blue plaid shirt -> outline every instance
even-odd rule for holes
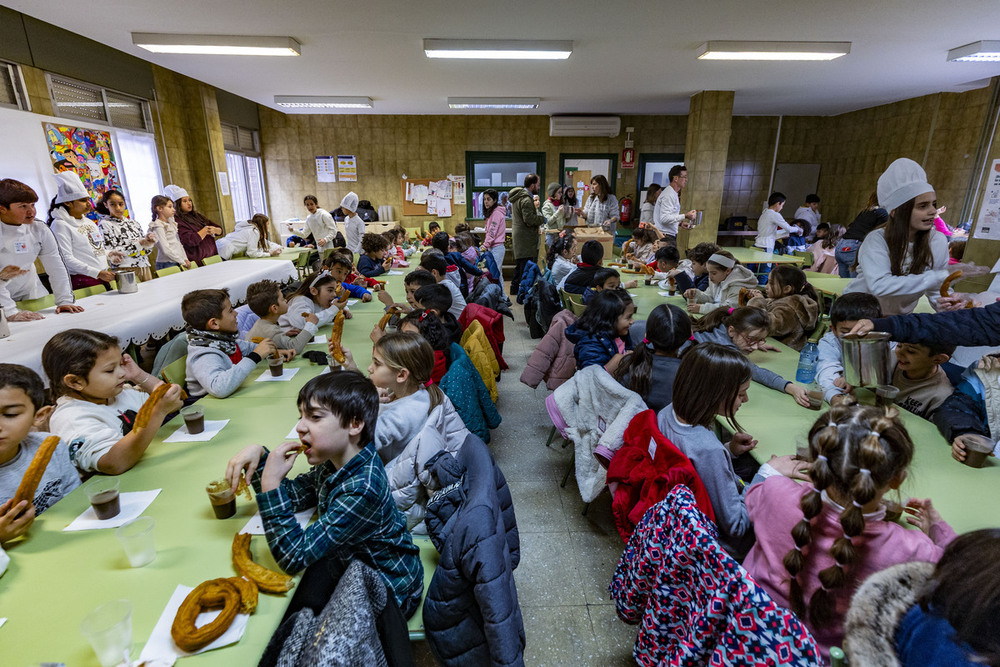
[[[372,444],[368,444],[339,471],[328,460],[293,479],[285,479],[277,489],[261,493],[259,476],[264,464],[263,458],[253,480],[267,541],[277,563],[287,572],[297,572],[325,558],[338,576],[344,572],[351,560],[358,558],[380,572],[405,615],[417,608],[423,588],[423,571],[418,549],[406,528],[406,521],[391,496],[385,470]],[[319,519],[304,530],[292,514],[314,506],[318,507]]]

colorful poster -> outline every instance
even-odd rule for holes
[[[328,182],[337,182],[335,162],[333,156],[315,156],[317,181],[321,183]]]
[[[462,205],[466,204],[466,176],[451,176],[450,178],[453,184],[453,203],[457,205]]]
[[[104,192],[111,189],[122,191],[120,172],[110,133],[105,131],[61,125],[47,122],[42,122],[55,172],[72,171],[78,174],[95,203],[100,199]],[[96,220],[99,216],[93,211],[87,216]]]
[[[1000,240],[1000,160],[994,160],[988,178],[980,207],[979,216],[973,234],[973,238],[988,240]]]
[[[357,182],[357,171],[356,156],[350,155],[337,155],[337,161],[338,173],[339,177],[342,182]]]

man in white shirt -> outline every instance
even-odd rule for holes
[[[70,280],[53,235],[44,223],[35,219],[37,195],[31,187],[12,179],[2,179],[0,183],[0,306],[9,321],[23,321],[43,319],[41,314],[29,311],[19,311],[15,301],[39,298],[48,295],[36,272],[34,263],[37,258],[42,261],[55,295],[56,313],[67,312],[71,313],[82,312],[83,308],[75,305]]]
[[[668,173],[670,181],[668,186],[664,188],[658,197],[654,208],[653,221],[654,226],[667,240],[670,245],[676,245],[676,238],[679,227],[691,228],[690,221],[694,220],[697,214],[694,209],[685,213],[680,212],[679,194],[686,184],[688,177],[686,167],[682,165],[675,165]]]
[[[814,193],[806,196],[805,204],[797,209],[794,216],[794,220],[804,220],[810,223],[811,233],[814,234],[821,221],[821,216],[818,211],[818,207],[821,199]]]

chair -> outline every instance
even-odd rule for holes
[[[177,273],[178,273],[183,269],[178,265],[173,266],[160,269],[156,270],[156,277],[161,277]]]
[[[182,387],[186,387],[186,355],[177,359],[161,369],[160,376],[164,381],[172,384],[176,384]]]
[[[43,297],[16,302],[17,309],[34,312],[46,309],[55,305],[55,297],[52,293]]]
[[[423,617],[424,601],[433,576],[437,568],[440,556],[429,537],[415,535],[411,538],[420,551],[420,557],[423,568],[424,575],[423,598],[417,610],[407,623],[409,638],[411,642],[422,641],[426,639]]]
[[[211,264],[220,263],[223,261],[222,257],[218,255],[213,255],[203,260],[203,265],[207,265]]]
[[[305,251],[301,252],[297,258],[295,264],[298,274],[300,280],[304,279],[306,275],[310,274],[311,268],[309,258],[311,253],[306,249]]]
[[[568,305],[568,309],[577,317],[581,316],[587,307],[582,301],[582,295],[579,301],[575,299],[573,294],[566,293],[565,298]]]
[[[107,288],[103,285],[96,285],[73,290],[73,294],[76,299],[78,299],[94,295],[106,292]]]

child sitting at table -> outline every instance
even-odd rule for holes
[[[560,289],[566,277],[576,269],[576,265],[573,260],[575,253],[575,239],[571,233],[561,232],[548,249],[546,259],[550,272],[550,281]]]
[[[435,234],[441,231],[441,227],[437,222],[431,221],[428,225],[427,232],[424,236],[421,242],[423,246],[430,246],[433,238]]]
[[[451,294],[452,300],[452,305],[448,310],[456,319],[460,318],[467,304],[465,299],[457,283],[448,276],[448,268],[445,259],[439,255],[429,255],[426,253],[421,257],[420,268],[425,270],[431,273],[437,283],[445,286]]]
[[[331,322],[342,308],[345,313],[345,318],[350,319],[352,316],[346,305],[351,295],[349,291],[342,287],[342,281],[338,280],[330,270],[308,275],[288,301],[288,311],[279,318],[279,325],[287,330],[289,328],[302,330],[306,324],[305,313],[315,313],[320,327]]]
[[[35,266],[36,260],[41,262],[47,274],[55,296],[56,313],[84,311],[82,307],[73,305],[74,299],[70,280],[52,232],[43,222],[35,220],[37,196],[34,190],[25,184],[12,179],[2,179],[0,183],[0,305],[8,321],[15,322],[44,319],[41,314],[26,310],[19,310],[16,301],[46,297],[48,293],[39,278]]]
[[[313,312],[304,313],[305,325],[297,334],[292,335],[278,323],[281,316],[288,311],[289,303],[285,298],[280,284],[272,280],[264,280],[251,284],[247,289],[247,305],[259,318],[242,338],[251,342],[255,339],[270,339],[278,349],[293,350],[296,355],[300,355],[318,330],[319,319]]]
[[[961,263],[964,257],[967,241],[965,240],[955,240],[950,242],[948,246],[949,256],[949,265]]]
[[[32,498],[13,503],[14,497],[23,477],[42,443],[51,434],[36,431],[48,418],[53,406],[45,405],[45,389],[41,379],[34,371],[20,365],[0,363],[0,479],[0,546],[25,534],[35,518],[80,484],[80,477],[70,458],[66,442],[59,441]]]
[[[709,242],[703,242],[686,251],[686,260],[680,262],[678,266],[678,273],[674,276],[677,281],[678,289],[682,294],[688,289],[693,288],[703,291],[707,290],[710,282],[707,263],[712,255],[718,253],[722,250],[717,244]],[[687,282],[688,276],[680,275],[680,270],[689,275],[693,284],[682,289],[680,285]]]
[[[451,294],[443,285],[436,284],[421,287],[412,295],[418,308],[434,313],[441,321],[450,334],[453,343],[460,343],[463,330],[454,314],[451,304]]]
[[[768,314],[770,321],[768,335],[800,352],[810,336],[816,328],[819,314],[818,296],[801,269],[787,265],[777,265],[770,273],[766,287],[766,296],[756,289],[750,291],[745,305],[764,309]]]
[[[588,287],[592,285],[594,275],[601,267],[604,255],[604,249],[600,242],[592,239],[585,242],[581,248],[580,261],[576,269],[567,276],[559,287],[568,293],[582,295]]]
[[[818,345],[818,358],[816,381],[824,395],[824,399],[833,406],[839,396],[848,396],[853,389],[847,384],[843,376],[844,372],[840,339],[851,331],[859,320],[883,317],[878,298],[868,293],[857,292],[844,294],[835,301],[830,311],[831,330],[822,336]],[[890,343],[891,348],[895,348],[895,343]]]
[[[423,571],[419,553],[407,529],[406,520],[393,501],[386,472],[372,442],[379,423],[379,395],[373,383],[352,370],[316,376],[304,385],[297,398],[301,417],[295,428],[300,440],[282,443],[272,453],[259,445],[249,445],[229,461],[225,475],[235,491],[244,472],[254,489],[269,548],[279,566],[291,574],[306,568],[309,585],[300,585],[292,602],[294,608],[308,606],[318,613],[325,605],[351,560],[359,559],[378,571],[405,617],[411,617],[419,605],[423,588]],[[295,512],[316,506],[319,519],[303,529],[295,518]],[[286,479],[304,445],[303,455],[312,468],[293,479]]]
[[[148,229],[156,236],[157,255],[155,267],[158,270],[180,265],[187,269],[191,268],[191,263],[179,238],[177,230],[177,224],[174,218],[175,210],[173,201],[167,196],[157,195],[151,199],[152,219]]]
[[[167,416],[182,406],[180,386],[173,385],[153,408],[148,425],[143,428],[134,428],[135,417],[151,392],[163,382],[136,366],[131,356],[122,354],[118,339],[103,333],[81,329],[70,329],[57,334],[46,343],[42,351],[42,364],[56,400],[56,407],[49,420],[49,429],[68,444],[70,461],[84,473],[97,472],[114,475],[127,471],[137,463]],[[142,390],[125,387],[128,381]]]
[[[584,304],[589,304],[595,295],[601,291],[634,288],[638,286],[638,280],[629,281],[623,284],[620,278],[620,273],[615,269],[607,267],[603,267],[594,273],[591,286],[586,289],[583,294],[582,300]]]
[[[741,307],[733,309],[717,309],[712,313],[693,322],[694,336],[695,340],[701,342],[713,342],[737,349],[746,356],[756,350],[778,351],[774,347],[765,343],[770,320],[766,312],[759,308]],[[753,380],[775,390],[791,395],[799,405],[808,408],[810,404],[807,390],[771,371],[752,364]]]
[[[680,363],[679,351],[691,338],[692,332],[690,319],[682,309],[674,305],[660,304],[651,311],[646,321],[635,323],[630,332],[630,337],[637,342],[633,350],[618,367],[614,375],[622,385],[639,394],[650,409],[659,411],[672,402],[674,380]]]
[[[928,344],[900,343],[895,348],[896,364],[892,377],[892,384],[900,390],[894,402],[899,406],[923,418],[930,419],[935,411],[955,390],[941,365],[949,360],[956,348],[956,344],[940,343]]]
[[[393,258],[387,254],[389,244],[381,234],[365,233],[361,239],[361,248],[363,253],[358,260],[357,267],[358,272],[369,278],[374,278],[387,272],[392,266]]]
[[[54,174],[58,190],[51,203],[48,214],[48,223],[55,238],[72,283],[72,287],[76,289],[110,283],[115,276],[109,269],[108,258],[101,232],[95,223],[85,216],[92,211],[92,201],[79,176],[73,170]],[[115,252],[115,260],[122,260],[121,254]]]
[[[777,475],[749,488],[745,501],[758,538],[744,564],[748,573],[782,606],[789,608],[806,624],[825,653],[843,640],[843,619],[856,586],[872,574],[895,564],[913,561],[937,561],[955,534],[928,500],[910,499],[906,505],[907,522],[921,530],[908,530],[887,518],[882,496],[903,484],[914,453],[914,445],[895,411],[867,406],[837,406],[819,417],[809,431],[808,474],[812,484],[801,484]]]
[[[822,222],[817,230],[817,237],[815,241],[808,249],[813,258],[813,263],[809,270],[815,272],[838,275],[839,269],[836,261],[835,252],[838,245],[846,230],[843,226],[838,224],[830,225]],[[827,229],[822,229],[825,224]]]
[[[372,293],[362,285],[355,284],[348,279],[353,269],[353,263],[343,254],[335,251],[322,261],[322,271],[328,271],[335,278],[333,279],[340,281],[342,288],[346,289],[353,298],[359,299],[363,302],[368,302],[372,300]]]
[[[654,228],[646,227],[640,227],[633,230],[632,238],[631,259],[630,263],[633,269],[639,270],[652,261],[657,250],[658,234]]]
[[[238,327],[236,315],[230,299],[228,289],[216,289],[196,290],[186,294],[181,302],[182,315],[186,324],[188,351],[186,366],[186,381],[188,392],[192,397],[199,397],[209,394],[217,398],[224,398],[235,392],[263,358],[278,354],[286,361],[291,359],[295,354],[294,350],[277,349],[273,341],[266,339],[257,344],[238,339]]]
[[[434,353],[434,365],[431,375],[431,380],[434,384],[438,384],[449,368],[451,344],[459,342],[455,338],[453,329],[449,328],[438,314],[432,310],[417,309],[406,314],[400,321],[399,331],[403,333],[415,333],[421,335],[431,347]]]
[[[597,294],[577,321],[565,329],[565,337],[574,344],[574,354],[577,364],[577,370],[593,365],[601,365],[613,373],[632,347],[629,330],[633,323],[635,307],[629,294],[623,290],[604,290]]]
[[[682,295],[689,300],[694,299],[695,305],[688,305],[688,312],[706,314],[720,308],[734,308],[739,306],[739,293],[742,288],[754,289],[758,287],[757,277],[751,271],[741,264],[728,251],[720,250],[708,258],[706,266],[710,284],[704,291],[696,288],[687,289]]]
[[[469,261],[462,253],[451,237],[445,232],[437,232],[431,239],[431,247],[441,252],[448,266],[449,273],[455,272],[459,286],[473,276],[479,276],[483,274],[482,270],[477,267],[475,262]]]
[[[387,255],[392,258],[393,262],[392,267],[406,267],[410,265],[405,260],[406,256],[403,246],[406,236],[405,231],[401,228],[397,227],[383,232],[382,235],[386,240],[389,245]]]

